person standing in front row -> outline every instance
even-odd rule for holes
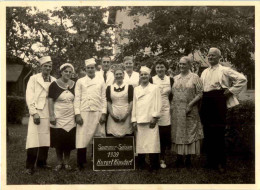
[[[107,87],[106,92],[109,116],[107,122],[107,133],[116,137],[122,137],[126,135],[133,135],[133,131],[131,123],[131,115],[133,100],[133,86],[127,84],[123,82],[124,80],[124,71],[121,65],[117,65],[114,69],[115,83],[112,85]]]
[[[60,66],[60,73],[61,77],[56,80],[57,81],[52,82],[49,88],[49,93],[48,97],[49,105],[49,109],[51,128],[50,127],[51,141],[51,147],[55,147],[58,163],[54,170],[57,171],[61,170],[63,167],[67,170],[71,170],[71,167],[69,163],[71,150],[75,149],[75,143],[76,127],[74,109],[74,96],[75,82],[71,78],[73,72],[74,74],[74,67],[69,63],[65,63]]]
[[[161,93],[162,101],[162,106],[160,119],[158,120],[160,139],[161,149],[160,160],[160,164],[161,168],[166,168],[167,166],[165,162],[165,152],[167,148],[170,149],[171,147],[171,125],[170,106],[170,102],[172,98],[171,88],[173,84],[173,78],[166,76],[167,65],[164,59],[159,58],[155,63],[155,71],[158,74],[151,78],[151,83],[158,85],[159,88]]]
[[[86,162],[86,148],[92,139],[94,135],[95,135],[104,136],[105,134],[105,129],[103,124],[106,122],[107,102],[106,101],[106,86],[103,80],[100,80],[100,77],[95,75],[95,67],[96,61],[92,58],[85,61],[86,71],[87,75],[77,81],[75,89],[75,94],[74,105],[76,121],[77,125],[76,134],[77,162],[78,164],[78,170],[84,169],[84,165]]]
[[[191,155],[200,155],[201,143],[204,136],[203,133],[203,128],[200,119],[198,108],[198,103],[202,96],[202,83],[198,75],[190,71],[191,67],[191,61],[189,57],[185,56],[180,59],[178,66],[180,70],[180,74],[174,77],[174,84],[172,88],[173,97],[172,104],[172,150],[177,154],[176,167],[181,167],[185,164],[188,169],[191,165]],[[183,161],[185,156],[185,162]]]
[[[221,53],[219,49],[215,48],[210,48],[208,55],[208,62],[210,63],[210,67],[204,70],[201,77],[203,84],[203,96],[201,108],[201,120],[204,127],[205,140],[207,159],[206,167],[218,169],[220,173],[226,172],[225,140],[225,134],[226,118],[227,108],[231,108],[239,103],[235,96],[239,94],[247,82],[246,78],[241,74],[235,71],[228,67],[221,66],[219,63],[221,57]]]
[[[111,62],[111,58],[107,56],[104,56],[101,61],[101,68],[102,66],[101,70],[96,73],[98,75],[102,78],[103,78],[106,85],[106,87],[113,84],[114,82],[114,75],[110,70]]]
[[[140,169],[145,169],[145,154],[149,154],[150,161],[150,165],[149,170],[151,171],[159,169],[159,163],[160,143],[159,130],[157,122],[160,116],[161,106],[161,96],[159,88],[156,85],[149,83],[150,74],[151,70],[144,65],[140,70],[140,85],[134,89],[133,107],[132,112],[132,117],[133,127],[136,131],[136,151],[138,154],[138,164]]]
[[[125,68],[124,75],[124,83],[131,85],[135,88],[136,87],[139,85],[139,73],[134,71],[133,69],[134,67],[133,57],[127,56],[125,57],[124,58],[123,63]]]
[[[27,137],[26,146],[27,151],[26,170],[26,174],[32,175],[34,171],[34,167],[35,163],[40,168],[50,169],[51,167],[47,165],[47,160],[50,143],[50,125],[48,103],[48,92],[50,83],[57,79],[49,75],[52,69],[52,61],[50,56],[45,56],[39,60],[41,67],[41,73],[31,76],[28,82],[26,92],[26,102],[29,110],[30,116],[29,120]]]

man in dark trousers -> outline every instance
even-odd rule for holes
[[[204,127],[205,147],[207,158],[207,162],[205,166],[209,168],[213,168],[218,169],[220,173],[226,172],[225,140],[225,135],[226,117],[227,109],[232,107],[238,105],[239,103],[236,97],[242,90],[246,84],[247,80],[244,75],[241,74],[228,67],[225,67],[219,64],[219,61],[221,57],[221,53],[219,49],[215,48],[210,48],[208,55],[208,60],[210,67],[204,70],[201,77],[203,84],[203,96],[201,110],[201,120]]]

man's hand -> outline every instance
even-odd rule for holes
[[[99,121],[100,124],[102,124],[106,122],[106,114],[102,113],[102,115]]]
[[[51,116],[50,118],[50,122],[52,125],[56,125],[56,120],[54,116]]]
[[[229,97],[234,94],[228,89],[227,88],[224,92],[224,96],[228,98]]]
[[[153,117],[150,122],[150,128],[154,128],[155,127],[157,122],[157,118]]]
[[[39,125],[40,123],[40,117],[38,113],[37,113],[33,115],[33,118],[34,124]]]
[[[74,117],[76,118],[76,123],[79,125],[83,125],[83,120],[80,114],[78,114]]]

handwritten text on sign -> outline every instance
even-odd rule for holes
[[[94,159],[93,164],[94,170],[130,170],[135,168],[134,165],[134,142],[133,137],[129,137],[119,138],[107,137],[109,138],[94,138]]]

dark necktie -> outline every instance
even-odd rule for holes
[[[107,71],[104,71],[104,79],[105,83],[107,79],[106,73],[107,75]]]

